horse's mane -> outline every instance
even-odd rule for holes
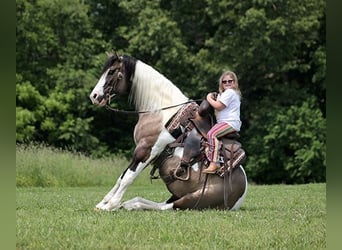
[[[156,70],[155,69],[139,60],[136,61],[136,62],[134,75],[130,95],[130,99],[135,105],[137,110],[156,110],[164,107],[182,103],[189,99],[168,79]]]

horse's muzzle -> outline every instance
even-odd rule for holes
[[[89,96],[91,100],[94,105],[97,105],[102,107],[103,106],[107,103],[107,101],[104,95],[99,95],[96,93],[91,93],[90,96]]]

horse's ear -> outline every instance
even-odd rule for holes
[[[106,53],[108,57],[110,57],[115,56],[115,57],[120,59],[120,57],[118,53],[114,50],[112,49],[111,51],[107,51]]]
[[[106,53],[108,57],[112,57],[114,55],[114,51],[113,50],[111,51],[107,51]]]
[[[120,62],[123,61],[123,56],[120,56],[116,51],[114,52],[116,57],[117,57]]]

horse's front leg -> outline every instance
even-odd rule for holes
[[[121,174],[113,188],[107,193],[101,202],[100,202],[96,205],[96,209],[102,209],[109,201],[114,195],[118,189],[120,185],[121,181],[122,178],[125,172],[122,174]]]
[[[121,202],[122,198],[128,187],[132,184],[135,179],[140,173],[148,164],[150,162],[146,162],[144,163],[139,163],[135,171],[133,171],[129,168],[123,173],[122,177],[116,184],[110,192],[107,198],[111,197],[110,198],[106,203],[102,203],[103,205],[99,208],[102,210],[109,211],[120,208],[121,206]]]
[[[146,143],[145,140],[141,140],[140,142],[134,151],[133,157],[128,167],[120,176],[117,180],[115,185],[106,195],[101,202],[96,205],[96,209],[107,210],[108,203],[114,196],[118,191],[122,184],[124,186],[129,186],[140,172],[145,168],[150,161],[146,162],[151,155],[151,148],[152,146]],[[112,201],[113,204],[110,206],[117,206],[116,202]],[[145,162],[140,165],[139,167],[140,162]]]
[[[120,208],[122,198],[127,189],[129,185],[133,183],[134,179],[143,171],[156,156],[160,154],[167,144],[175,140],[167,131],[168,130],[163,130],[160,134],[157,141],[154,140],[154,146],[149,139],[141,139],[138,144],[135,150],[133,158],[129,166],[126,170],[120,177],[115,185],[109,193],[105,197],[95,208],[108,211],[115,209]]]
[[[152,158],[150,152],[152,151],[145,148],[144,151],[142,146],[138,146],[135,151],[133,158],[128,167],[121,175],[118,179],[115,185],[103,199],[101,202],[96,205],[96,209],[107,210],[111,210],[120,207],[120,202],[124,193],[128,187],[140,173],[150,162]],[[141,162],[143,157],[147,157],[151,158],[144,162]],[[140,152],[145,151],[144,155]]]
[[[150,151],[152,150],[148,150],[145,146],[145,150],[143,150],[143,147],[139,146],[135,149],[135,150],[132,161],[130,163],[128,167],[120,176],[117,180],[116,184],[115,185],[105,196],[101,202],[100,202],[96,205],[96,209],[104,209],[107,204],[112,198],[118,190],[121,185],[122,180],[124,179],[124,184],[128,185],[133,182],[133,181],[136,177],[137,176],[129,177],[125,176],[127,171],[129,170],[133,170],[133,172],[136,172],[137,167],[139,163],[143,157],[149,157],[150,155]],[[143,155],[141,151],[145,151]],[[136,175],[137,175],[141,172],[137,172]],[[129,179],[134,178],[131,180]]]

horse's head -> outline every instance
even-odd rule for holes
[[[117,95],[123,95],[129,93],[130,83],[131,79],[134,72],[135,63],[135,59],[130,58],[122,56],[120,56],[115,52],[108,54],[108,59],[105,64],[103,68],[101,76],[91,93],[90,96],[92,103],[100,106],[104,106],[111,98]]]

